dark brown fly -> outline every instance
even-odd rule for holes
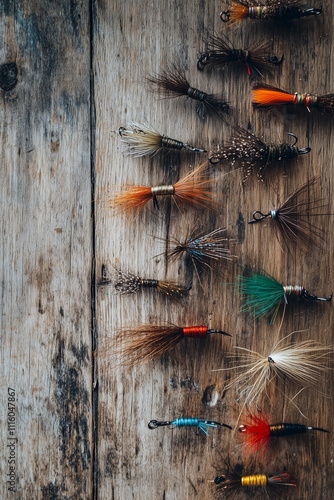
[[[318,180],[317,178],[312,178],[295,191],[277,208],[272,210],[267,214],[257,211],[253,213],[253,219],[248,223],[255,223],[268,218],[273,220],[277,225],[288,247],[290,241],[301,250],[306,251],[314,248],[314,246],[320,246],[323,239],[323,232],[311,222],[310,218],[316,216],[326,216],[331,215],[324,211],[327,207],[323,199],[309,199],[315,197],[313,189]]]
[[[220,119],[224,119],[224,115],[228,112],[229,106],[225,101],[223,96],[215,96],[197,89],[191,86],[186,77],[184,72],[175,66],[172,67],[155,76],[151,76],[147,78],[147,82],[150,84],[150,88],[162,98],[175,98],[184,96],[196,100],[198,104],[196,111],[202,119],[205,119],[207,113],[216,114]]]
[[[249,75],[257,76],[261,77],[265,75],[270,75],[272,66],[281,64],[283,60],[283,55],[280,60],[275,56],[271,56],[271,52],[272,41],[262,41],[257,43],[248,50],[234,48],[226,37],[220,37],[215,35],[207,37],[206,42],[207,47],[206,52],[201,54],[197,62],[197,68],[202,71],[205,67],[212,68],[221,68],[230,63],[234,63],[244,65],[247,69]]]

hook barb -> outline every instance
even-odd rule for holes
[[[207,332],[207,334],[217,333],[231,337],[233,336],[225,332],[220,330],[216,330],[208,329]]]
[[[326,301],[329,302],[332,300],[333,294],[332,292],[328,298],[320,297],[318,297],[309,293],[307,290],[304,290],[302,295],[305,299],[312,300]]]
[[[229,429],[232,430],[232,427],[227,424],[213,421],[214,422],[210,422],[210,423],[224,427]]]
[[[322,428],[314,427],[307,427],[308,430],[314,430],[323,432],[328,433],[329,433],[331,432]]]
[[[312,149],[308,147],[306,148],[302,148],[297,150],[297,151],[299,155],[304,154],[308,154],[311,150]],[[292,147],[296,145],[298,141],[298,137],[295,134],[291,133],[287,133],[287,134],[295,139],[295,142],[291,145]]]

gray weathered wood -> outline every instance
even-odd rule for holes
[[[197,416],[236,425],[240,409],[233,392],[223,389],[232,372],[213,372],[214,368],[229,367],[227,355],[237,345],[265,352],[275,341],[296,330],[293,340],[310,338],[329,344],[333,339],[333,304],[289,306],[281,331],[263,321],[253,322],[238,311],[239,301],[223,283],[231,282],[238,266],[201,273],[201,286],[195,271],[182,260],[166,265],[164,240],[170,236],[181,237],[194,226],[206,228],[227,227],[239,263],[261,266],[283,282],[301,284],[310,290],[327,296],[333,286],[332,217],[317,220],[325,234],[324,250],[289,254],[281,247],[270,224],[247,225],[254,209],[266,210],[314,175],[320,176],[320,189],[333,210],[333,143],[332,118],[305,112],[290,114],[285,110],[264,113],[252,110],[248,74],[237,68],[199,73],[195,65],[206,31],[226,34],[236,47],[248,47],[261,38],[273,38],[273,53],[284,54],[284,64],[267,81],[286,89],[325,93],[333,90],[332,4],[327,0],[323,2],[324,14],[281,26],[248,20],[238,28],[228,28],[219,21],[220,2],[143,1],[39,2],[2,2],[0,6],[0,64],[15,63],[18,69],[17,84],[1,93],[2,182],[1,187],[1,409],[1,498],[44,499],[90,498],[136,500],[216,498],[213,480],[224,457],[271,474],[286,468],[298,477],[300,485],[288,498],[330,499],[333,486],[333,448],[331,435],[308,435],[281,441],[264,456],[248,457],[242,449],[237,431],[211,429],[210,437],[187,430],[147,429],[148,420]],[[310,146],[313,151],[290,166],[268,169],[264,183],[258,183],[254,175],[241,187],[242,172],[223,165],[214,168],[215,190],[226,195],[217,214],[191,209],[180,212],[171,201],[161,202],[159,213],[150,206],[131,225],[110,214],[105,203],[116,186],[170,184],[204,161],[201,155],[158,154],[152,160],[123,157],[117,129],[130,121],[146,121],[169,136],[213,150],[232,133],[232,125],[248,126],[267,141],[284,142],[287,131],[298,135],[300,147]],[[95,345],[103,346],[120,327],[162,321],[181,325],[204,324],[230,332],[234,338],[213,336],[204,341],[184,341],[161,359],[136,369],[112,368],[112,358],[93,359]],[[170,63],[183,67],[192,86],[215,93],[224,93],[233,108],[225,124],[212,117],[203,122],[196,114],[194,101],[156,99],[143,80]],[[284,382],[261,402],[273,421],[294,421],[333,429],[333,378],[331,372],[320,385],[331,397],[305,390],[294,400],[309,420],[304,419],[289,399],[299,390]],[[115,296],[105,288],[96,288],[104,264],[110,271],[113,265],[145,276],[194,284],[184,308],[149,291],[130,296]],[[16,493],[9,492],[6,477],[8,470],[8,386],[16,390]]]
[[[11,91],[1,92],[1,227],[0,273],[1,287],[1,476],[0,497],[27,499],[89,498],[92,487],[92,419],[90,274],[92,253],[91,234],[90,131],[90,59],[88,2],[0,2],[1,64],[15,62],[18,69],[18,83]],[[16,418],[15,493],[8,491],[7,475],[8,469],[7,387],[16,389]]]

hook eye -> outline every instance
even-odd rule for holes
[[[195,152],[204,153],[208,152],[205,149],[197,148],[187,144],[184,144],[183,147],[183,149],[190,152]]]
[[[295,142],[290,146],[295,146],[297,144],[298,140],[298,138],[295,134],[291,133],[288,133],[286,134],[294,138],[295,140]]]
[[[209,157],[209,160],[210,164],[214,165],[219,163],[221,161],[220,158],[217,157],[213,155],[214,156]]]
[[[302,11],[303,16],[318,15],[322,13],[322,6],[319,8],[312,8]]]
[[[229,11],[224,11],[220,13],[220,18],[222,22],[227,23],[230,19],[230,15]]]
[[[257,211],[253,212],[253,219],[248,222],[249,224],[251,223],[255,223],[264,219],[268,218],[271,214],[272,213],[266,214],[264,214],[260,211]]]
[[[203,70],[205,65],[206,59],[206,58],[202,56],[198,58],[197,63],[197,68],[200,72],[201,71]]]
[[[283,54],[280,60],[276,57],[278,56],[272,56],[268,58],[269,62],[275,65],[281,65],[284,59],[284,55]]]
[[[162,422],[155,420],[151,420],[150,422],[149,420],[148,427],[150,429],[155,429],[161,426],[168,426],[172,423],[170,421]]]
[[[126,128],[124,127],[120,127],[118,130],[119,135],[122,136],[122,135],[126,130]]]
[[[303,148],[298,150],[298,154],[300,155],[301,154],[308,154],[311,150],[311,148],[307,147],[308,148]]]

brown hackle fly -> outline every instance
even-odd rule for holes
[[[237,162],[244,168],[245,172],[243,183],[247,180],[252,171],[256,170],[258,180],[263,182],[263,174],[267,166],[276,162],[285,162],[290,161],[303,154],[307,154],[312,150],[308,148],[299,149],[296,145],[299,139],[293,134],[287,133],[296,140],[291,144],[287,143],[277,144],[267,144],[250,132],[240,127],[235,127],[236,134],[226,141],[222,148],[211,154],[209,160],[211,164],[216,164],[223,160],[229,161],[233,167]]]
[[[231,337],[232,336],[222,330],[212,330],[205,326],[200,326],[182,327],[174,325],[159,325],[141,325],[131,328],[126,328],[119,330],[116,334],[115,341],[107,341],[98,349],[97,356],[101,358],[107,356],[112,355],[116,361],[114,365],[120,365],[133,367],[160,357],[177,345],[183,338],[205,339],[209,334],[216,333]]]
[[[272,42],[270,41],[262,41],[258,42],[249,49],[236,49],[226,37],[220,37],[215,35],[206,37],[207,50],[199,56],[197,63],[197,67],[200,71],[207,67],[215,69],[224,67],[230,63],[240,64],[246,66],[249,75],[261,77],[271,74],[272,66],[281,64],[283,60],[283,55],[280,60],[275,56],[270,55]]]
[[[316,216],[327,216],[331,214],[324,212],[328,205],[324,204],[324,199],[310,199],[310,196],[314,197],[314,187],[319,179],[317,178],[312,178],[295,191],[278,207],[265,214],[260,211],[253,212],[253,219],[248,223],[256,223],[266,219],[274,221],[282,234],[285,242],[288,247],[290,242],[305,252],[314,249],[315,246],[320,247],[324,237],[323,233],[310,219]]]
[[[191,86],[182,70],[173,65],[172,67],[155,76],[151,76],[147,78],[147,81],[150,85],[151,90],[158,94],[159,98],[175,98],[184,96],[197,101],[198,105],[196,109],[199,116],[204,120],[207,114],[216,114],[220,119],[224,120],[224,115],[229,111],[229,106],[222,95],[218,96],[204,92]]]

